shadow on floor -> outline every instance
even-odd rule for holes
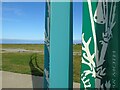
[[[31,70],[32,78],[33,90],[36,90],[36,88],[42,88],[43,86],[43,77],[42,79],[43,73],[43,69],[40,68],[38,64],[37,54],[33,54],[30,56],[30,60],[29,65]],[[37,78],[35,77],[38,76]],[[40,76],[41,76],[41,77],[40,78]]]

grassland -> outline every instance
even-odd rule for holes
[[[43,52],[44,48],[44,45],[42,44],[4,44],[3,43],[2,48],[11,48],[16,49],[17,48],[29,50],[42,50]]]
[[[30,52],[32,53],[22,52],[12,53],[8,52],[10,53],[4,52],[6,53],[2,53],[2,70],[7,71],[18,73],[27,74],[31,74],[39,76],[42,76],[43,75],[44,63],[44,54],[42,53],[34,53]],[[80,68],[81,56],[77,54],[73,56],[73,70],[74,74],[73,75],[73,79],[75,82],[79,82],[80,78]],[[44,45],[33,45],[35,44],[31,45],[32,44],[28,45],[19,45],[21,44],[15,45],[8,45],[4,44],[3,46],[2,44],[2,48],[17,48],[31,50],[35,50],[39,51],[37,50],[43,51],[44,49]],[[76,52],[81,52],[81,45],[73,45],[73,51]]]
[[[2,69],[2,54],[0,50],[0,72]],[[0,48],[2,48],[2,45],[0,43]]]

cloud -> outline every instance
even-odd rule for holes
[[[20,16],[24,14],[21,8],[15,7],[11,7],[3,6],[2,10],[3,14],[5,12],[9,12],[14,14],[18,16]]]
[[[4,23],[4,22],[20,22],[21,20],[19,19],[19,17],[23,16],[24,14],[22,8],[20,8],[16,6],[11,4],[11,3],[8,4],[8,3],[7,4],[5,3],[5,4],[3,4],[3,6],[2,6],[2,17],[0,18],[0,20],[2,20],[2,22]],[[18,18],[14,18],[14,16]],[[1,19],[2,18],[2,19]]]
[[[19,16],[23,15],[23,12],[20,10],[15,10],[14,13],[15,14]]]
[[[14,11],[15,9],[16,8],[5,6],[3,6],[2,9],[6,11]]]
[[[2,18],[2,20],[0,17],[0,21],[1,19],[3,23],[4,25],[4,21],[7,22],[19,22],[21,20],[9,18]]]
[[[47,0],[2,0],[2,2],[45,2]]]

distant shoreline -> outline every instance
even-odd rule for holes
[[[44,40],[19,40],[15,39],[17,40],[11,39],[1,39],[0,42],[0,44],[44,44]],[[73,44],[81,44],[81,40],[75,40],[74,39]]]

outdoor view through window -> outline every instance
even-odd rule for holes
[[[2,50],[2,61],[3,81],[3,87],[20,88],[26,87],[27,88],[36,87],[34,88],[40,87],[42,86],[42,82],[44,69],[44,41],[45,35],[44,37],[45,27],[45,2],[3,2],[2,5],[2,25],[3,23],[2,30]],[[82,3],[80,2],[73,2],[73,79],[74,83],[79,85],[80,81],[80,72],[81,54],[81,46],[82,20]],[[6,83],[10,82],[9,83],[9,84]],[[62,15],[62,10],[61,13]]]

